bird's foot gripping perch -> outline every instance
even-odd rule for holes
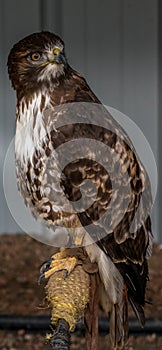
[[[76,325],[80,318],[84,316],[90,301],[91,281],[92,275],[96,274],[96,270],[92,268],[91,273],[87,272],[87,265],[89,268],[89,264],[85,264],[84,257],[80,248],[78,256],[75,254],[73,249],[68,250],[63,248],[59,253],[55,255],[46,263],[41,267],[41,275],[44,274],[44,277],[49,278],[46,288],[47,299],[51,307],[51,322],[55,329],[53,335],[47,335],[47,338],[50,342],[51,347],[56,350],[70,350],[70,332],[74,330]],[[65,270],[68,273],[65,275]],[[83,261],[81,257],[81,256],[83,256]]]
[[[40,270],[40,276],[38,280],[39,284],[43,278],[48,278],[54,273],[58,271],[64,270],[64,277],[67,277],[73,270],[78,263],[78,260],[73,256],[68,256],[67,253],[68,250],[64,248],[62,248],[59,252],[52,256],[48,261],[43,264]]]

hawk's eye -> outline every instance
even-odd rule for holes
[[[34,52],[36,53],[31,54],[31,56],[30,56],[33,61],[39,61],[41,57],[41,54],[38,52]]]

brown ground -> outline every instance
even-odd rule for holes
[[[42,263],[47,260],[54,252],[54,248],[43,244],[34,240],[27,235],[1,235],[0,252],[1,257],[0,272],[0,288],[1,292],[0,303],[0,314],[36,315],[47,314],[51,313],[44,300],[44,283],[39,287],[37,281],[39,274],[39,269]],[[146,299],[152,302],[152,305],[146,305],[146,317],[162,318],[162,246],[154,245],[152,258],[150,260],[150,280],[148,284]],[[0,331],[0,349],[5,350],[28,350],[48,350],[49,346],[45,341],[43,335],[27,333],[23,329],[16,332]],[[140,337],[136,339],[130,336],[128,350],[142,350],[148,348],[148,350],[162,350],[162,337],[157,337],[153,334],[144,338]],[[85,349],[85,338],[74,335],[72,338],[72,350],[76,349]],[[107,337],[100,337],[100,349],[106,349],[108,340]],[[133,316],[131,310],[129,315]]]

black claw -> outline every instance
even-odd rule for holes
[[[40,273],[42,274],[49,270],[51,263],[53,260],[53,258],[50,258],[49,260],[43,263],[40,269]]]
[[[40,274],[40,275],[38,279],[38,285],[40,285],[42,280],[45,278],[45,274],[44,273]]]
[[[64,270],[64,280],[66,280],[66,279],[69,275],[69,274],[68,270]]]

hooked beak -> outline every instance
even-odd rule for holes
[[[66,68],[67,66],[67,60],[64,53],[63,52],[59,52],[55,58],[54,57],[54,62],[58,64],[63,64]]]
[[[57,54],[55,53],[51,53],[53,54],[49,53],[48,56],[48,61],[44,62],[46,63],[41,64],[42,67],[46,66],[51,63],[52,64],[56,63],[57,64],[63,64],[66,69],[67,67],[67,60],[65,55],[62,51],[58,50]]]

